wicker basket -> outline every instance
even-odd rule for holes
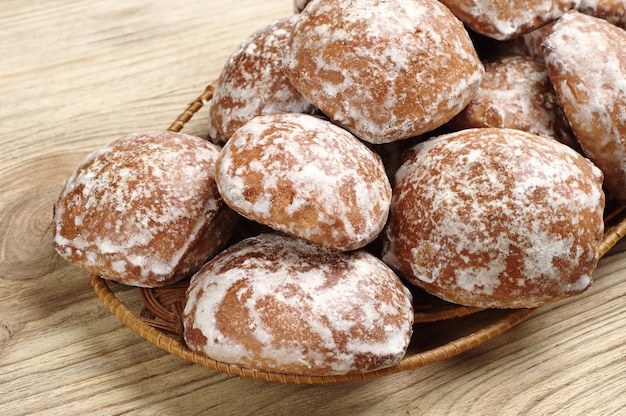
[[[152,289],[136,288],[113,283],[94,275],[90,275],[91,283],[98,296],[108,309],[127,326],[147,340],[169,353],[194,363],[233,375],[276,382],[300,384],[325,384],[372,379],[429,365],[463,353],[505,332],[531,316],[536,309],[498,310],[485,310],[446,303],[428,295],[417,293],[414,297],[415,321],[415,333],[422,334],[410,346],[406,356],[395,366],[367,373],[329,376],[313,376],[276,373],[245,368],[214,360],[187,348],[182,340],[182,324],[181,315],[185,300],[185,291],[188,285],[188,280],[164,288]],[[600,256],[604,256],[626,233],[626,209],[621,206],[612,206],[608,204],[605,217],[606,231],[600,246]],[[213,89],[211,85],[169,126],[168,130],[179,132],[185,125],[212,97]],[[426,342],[421,345],[414,345],[419,342]]]

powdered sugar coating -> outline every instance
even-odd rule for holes
[[[90,154],[72,174],[60,196],[55,208],[54,244],[59,254],[73,263],[95,274],[124,283],[139,286],[159,286],[180,278],[198,269],[203,262],[218,249],[222,239],[216,232],[214,243],[197,246],[222,205],[214,179],[214,165],[220,150],[218,146],[196,137],[170,132],[141,132],[118,139]]]
[[[598,245],[603,232],[604,197],[600,170],[574,150],[558,142],[520,131],[508,129],[485,128],[465,130],[435,138],[414,147],[410,157],[397,172],[389,226],[387,230],[383,259],[411,282],[450,302],[479,307],[512,308],[531,307],[581,293],[591,284],[593,271],[598,261]]]
[[[626,143],[623,139],[626,135],[626,32],[606,21],[577,12],[570,12],[561,18],[555,25],[551,34],[544,42],[544,60],[558,99],[584,152],[604,173],[606,186],[610,194],[622,202],[626,202]]]
[[[216,165],[216,181],[224,201],[241,215],[282,232],[342,251],[357,249],[374,240],[381,231],[387,219],[391,197],[391,188],[380,157],[370,150],[353,135],[329,122],[313,116],[301,114],[282,113],[257,117],[238,130],[225,145]]]
[[[364,251],[341,253],[291,237],[263,234],[243,241],[219,254],[192,278],[183,315],[185,341],[189,347],[219,361],[261,370],[297,374],[335,375],[371,371],[394,365],[403,358],[412,334],[413,312],[410,293],[395,274],[380,260]]]
[[[283,72],[282,63],[282,54],[296,20],[296,15],[274,21],[253,33],[236,48],[223,68],[214,90],[209,113],[209,135],[214,143],[223,144],[240,127],[255,116],[280,112],[311,113],[315,107],[297,91]]]
[[[586,14],[604,19],[610,23],[618,26],[622,28],[626,28],[626,0],[581,0],[577,10]]]
[[[485,64],[485,73],[479,89],[470,102],[447,126],[457,129],[480,127],[489,127],[512,128],[555,139],[574,148],[578,146],[554,93],[547,71],[541,60],[526,56],[504,56]]]
[[[566,12],[575,8],[579,5],[580,0],[527,0],[522,3],[506,0],[441,0],[441,2],[451,9],[454,14],[476,32],[498,40],[508,40],[529,32],[541,26],[558,18]]]
[[[295,87],[334,121],[347,129],[363,140],[373,143],[387,143],[415,136],[432,130],[448,121],[465,106],[478,86],[484,69],[462,24],[442,5],[434,0],[416,1],[363,2],[356,0],[319,0],[309,4],[299,16],[284,55],[285,72]]]

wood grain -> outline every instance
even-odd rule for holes
[[[580,297],[541,308],[533,317],[505,334],[465,354],[437,364],[372,381],[325,386],[293,386],[239,378],[212,371],[164,353],[121,324],[96,298],[86,274],[61,260],[52,249],[50,225],[53,204],[67,177],[86,154],[115,138],[134,131],[164,128],[217,77],[229,54],[243,38],[262,25],[293,12],[291,0],[225,2],[181,0],[95,1],[5,0],[0,15],[0,190],[0,414],[12,415],[85,414],[95,415],[210,414],[318,414],[411,415],[434,414],[605,415],[626,414],[626,256],[619,247],[602,260],[592,289]],[[206,112],[201,111],[184,130],[189,134],[206,135]]]

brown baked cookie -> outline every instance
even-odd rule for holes
[[[573,11],[565,15],[554,25],[552,33],[544,42],[544,60],[557,97],[584,152],[603,172],[608,193],[623,203],[626,202],[626,117],[626,32],[604,20]]]
[[[479,89],[466,108],[447,125],[453,129],[458,130],[468,128],[493,127],[517,129],[558,140],[574,148],[578,146],[556,97],[545,67],[541,60],[526,56],[506,56],[485,64],[485,73]]]
[[[582,293],[590,286],[598,258],[598,245],[603,233],[603,212],[605,200],[602,188],[602,173],[589,161],[566,145],[518,130],[493,128],[465,130],[433,138],[414,147],[408,159],[397,171],[389,225],[386,231],[383,260],[410,282],[449,302],[485,308],[520,308],[533,307]]]
[[[606,20],[610,23],[618,26],[622,28],[626,28],[626,0],[581,0],[577,10],[583,13]]]
[[[487,2],[475,0],[441,0],[441,2],[450,8],[452,12],[470,28],[480,34],[499,40],[511,39],[538,28],[543,25],[556,19],[579,4],[579,0],[527,0],[522,3],[508,0],[500,0]]]
[[[141,132],[114,141],[89,155],[71,175],[55,206],[54,227],[54,246],[61,256],[78,266],[94,274],[125,284],[146,287],[162,286],[182,278],[198,270],[205,261],[221,249],[230,236],[235,223],[235,214],[222,203],[214,179],[215,162],[219,153],[219,147],[200,138],[172,132]]]
[[[192,277],[183,314],[184,338],[189,348],[216,360],[253,369],[291,374],[320,375],[334,375],[369,372],[397,364],[404,356],[412,334],[413,312],[411,295],[398,278],[381,260],[364,251],[342,253],[294,238],[275,234],[263,234],[242,241],[219,254]]]
[[[325,246],[344,251],[361,248],[376,238],[386,222],[391,198],[391,188],[381,159],[350,133],[329,122],[310,115],[289,113],[278,113],[257,117],[238,130],[225,145],[216,165],[216,180],[223,199],[230,207],[244,216],[279,231]]]
[[[291,84],[282,69],[282,55],[288,38],[295,23],[296,16],[291,16],[276,21],[256,31],[242,42],[233,53],[223,68],[215,87],[209,112],[209,136],[214,143],[224,144],[237,129],[257,115],[269,114],[277,112],[296,112],[311,113],[314,109],[313,105],[302,96]]]
[[[285,72],[295,87],[335,122],[347,129],[361,139],[373,143],[386,143],[408,138],[430,131],[446,123],[465,106],[477,88],[484,70],[467,32],[461,22],[444,6],[436,0],[414,1],[365,2],[357,0],[318,0],[310,3],[299,15],[284,55]]]

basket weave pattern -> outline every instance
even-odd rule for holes
[[[189,282],[186,280],[167,287],[155,289],[135,288],[144,306],[139,314],[133,313],[116,295],[103,278],[90,274],[91,283],[97,295],[109,310],[128,327],[150,342],[167,352],[190,362],[233,375],[276,382],[299,384],[325,384],[372,379],[422,367],[453,357],[474,348],[514,327],[532,315],[536,308],[501,311],[485,311],[481,309],[450,304],[427,296],[418,296],[414,299],[415,319],[416,325],[462,318],[471,320],[481,314],[496,312],[495,317],[475,330],[435,346],[414,352],[410,352],[395,366],[367,373],[327,376],[309,376],[270,372],[244,368],[212,359],[187,348],[182,340],[183,329],[181,316],[185,301],[185,292]],[[600,256],[603,256],[626,235],[626,210],[623,206],[614,207],[607,207],[605,219],[607,227],[600,245]],[[212,98],[213,86],[209,85],[200,96],[191,103],[187,107],[169,127],[169,131],[180,132],[187,122]]]

